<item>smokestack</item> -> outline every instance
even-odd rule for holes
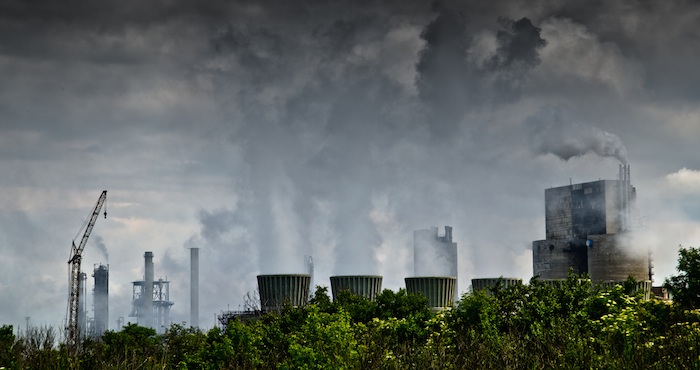
[[[190,319],[191,327],[199,327],[199,295],[198,297],[199,285],[198,279],[199,273],[199,267],[198,248],[190,248],[191,265],[191,269],[190,304]]]
[[[144,296],[142,297],[143,303],[144,321],[143,326],[149,327],[153,327],[153,288],[154,276],[153,253],[148,251],[144,253],[145,265],[144,288]]]
[[[94,333],[95,337],[101,337],[108,328],[108,318],[109,314],[108,307],[108,285],[109,273],[108,266],[100,264],[101,265],[95,267],[93,274],[94,280]]]

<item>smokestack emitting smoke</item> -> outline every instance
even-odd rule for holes
[[[198,248],[190,248],[191,266],[191,271],[190,280],[191,278],[190,295],[191,300],[190,303],[190,322],[192,327],[199,327],[199,320],[198,322],[199,315],[199,285],[198,281],[199,275],[199,257]]]
[[[143,326],[149,327],[153,327],[153,286],[154,276],[153,253],[154,252],[148,251],[144,253],[145,264],[144,287],[144,298],[142,296],[144,313],[144,321]]]
[[[560,107],[550,107],[541,110],[536,114],[528,118],[525,123],[530,133],[530,145],[534,154],[552,154],[566,161],[574,157],[579,157],[589,153],[593,153],[601,157],[610,157],[618,159],[623,164],[627,164],[627,151],[621,139],[616,135],[595,127],[577,123],[568,111]]]

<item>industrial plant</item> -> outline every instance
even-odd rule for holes
[[[533,265],[534,275],[544,279],[566,279],[570,270],[577,274],[588,274],[594,283],[623,281],[630,276],[639,281],[651,281],[652,275],[650,256],[646,251],[640,251],[639,247],[630,245],[631,236],[634,232],[631,221],[631,215],[636,195],[636,190],[630,183],[630,165],[620,165],[620,174],[618,180],[601,180],[552,188],[545,190],[545,211],[546,239],[533,242]]]
[[[169,298],[170,282],[161,278],[158,281],[154,280],[154,274],[153,253],[149,251],[144,253],[145,267],[144,280],[136,281],[132,282],[133,289],[132,310],[129,316],[136,318],[139,325],[149,327],[156,329],[158,333],[163,333],[170,324],[170,307],[175,304]]]
[[[618,179],[587,182],[545,189],[545,239],[532,242],[534,276],[548,284],[555,285],[568,277],[570,272],[588,275],[593,283],[605,287],[620,283],[630,277],[638,281],[638,289],[648,297],[655,291],[651,286],[652,274],[651,255],[629,244],[634,231],[631,220],[637,190],[631,185],[629,165],[620,165]],[[436,226],[413,231],[413,276],[404,278],[407,293],[423,294],[427,299],[432,310],[441,310],[451,307],[458,298],[458,245],[452,238],[452,226],[445,226],[443,235]],[[95,264],[92,276],[94,277],[93,302],[94,317],[88,317],[86,286],[87,275],[80,271],[80,258],[89,234],[106,199],[106,190],[100,197],[91,214],[80,243],[73,243],[71,263],[71,288],[69,298],[68,343],[74,343],[78,336],[101,336],[109,327],[109,264]],[[259,316],[266,312],[279,311],[284,305],[303,306],[307,304],[317,283],[314,279],[314,259],[309,255],[304,255],[302,273],[257,275],[257,289],[252,296],[248,295],[245,310],[223,312],[217,317],[222,326],[232,319],[242,319]],[[130,316],[135,317],[138,324],[153,328],[162,333],[170,324],[170,309],[174,304],[170,297],[170,282],[166,279],[155,279],[153,253],[147,250],[144,254],[144,279],[132,282],[132,309]],[[338,275],[329,277],[332,299],[337,300],[341,292],[346,291],[373,301],[382,291],[383,275]],[[199,327],[199,248],[190,248],[190,326]],[[471,291],[486,290],[499,286],[505,288],[523,283],[522,278],[475,278],[471,280]]]

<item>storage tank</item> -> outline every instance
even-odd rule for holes
[[[501,288],[505,289],[511,286],[518,285],[522,285],[522,279],[518,278],[510,278],[500,277],[498,278],[478,278],[472,279],[472,291],[482,290],[486,290],[487,294],[491,294],[490,288],[494,288],[500,283]]]
[[[624,281],[630,276],[637,280],[649,280],[649,263],[647,253],[632,254],[619,245],[620,242],[618,236],[614,234],[607,234],[605,235],[589,235],[588,246],[588,272],[590,277],[593,282],[611,281]]]
[[[409,277],[405,278],[406,289],[408,293],[422,293],[428,300],[428,304],[431,309],[438,310],[453,306],[454,304],[454,290],[456,283],[456,277],[436,276],[432,277]]]
[[[340,291],[347,290],[359,296],[364,297],[370,300],[374,300],[377,295],[381,292],[383,276],[371,275],[347,275],[345,276],[332,276],[330,277],[333,299],[335,300]]]
[[[279,310],[286,302],[295,307],[304,306],[308,301],[308,297],[311,278],[309,274],[274,274],[272,275],[258,275],[257,277],[261,308],[264,311]]]

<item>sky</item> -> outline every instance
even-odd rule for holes
[[[451,1],[206,1],[8,1],[0,2],[0,308],[0,324],[15,324],[64,326],[68,294],[68,261],[71,244],[102,191],[107,190],[107,219],[98,219],[83,255],[83,270],[88,273],[88,291],[92,290],[92,269],[96,263],[110,264],[110,329],[120,316],[130,322],[132,281],[143,279],[144,251],[154,252],[155,276],[171,281],[172,319],[178,323],[189,322],[189,248],[200,248],[200,325],[212,328],[220,311],[240,309],[246,293],[256,291],[256,274],[304,273],[304,255],[313,255],[316,284],[329,286],[329,275],[383,274],[385,288],[398,290],[413,271],[413,230],[450,225],[459,252],[459,291],[466,292],[472,278],[505,276],[529,279],[532,275],[532,241],[544,238],[544,188],[617,177],[620,162],[629,163],[638,201],[633,215],[640,248],[653,250],[656,286],[675,272],[678,246],[697,246],[700,239],[700,162],[697,140],[700,135],[700,5],[693,1]]]

